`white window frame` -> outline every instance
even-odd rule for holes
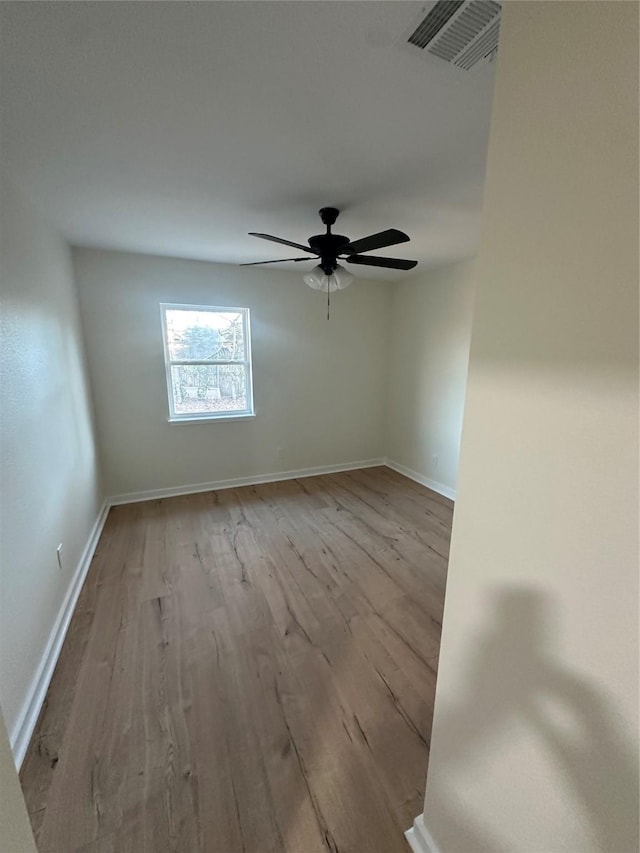
[[[253,398],[253,383],[250,328],[250,308],[172,303],[160,303],[160,308],[168,402],[170,423],[180,423],[210,421],[225,421],[242,420],[255,417]],[[190,360],[172,359],[170,355],[166,317],[167,310],[180,310],[213,313],[232,313],[242,315],[245,359],[229,360]],[[224,412],[178,413],[174,411],[174,394],[171,367],[181,365],[196,365],[215,366],[241,365],[245,366],[247,408],[245,410]]]

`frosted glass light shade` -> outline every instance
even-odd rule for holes
[[[337,290],[345,289],[352,282],[354,277],[345,269],[339,265],[329,277],[320,266],[316,266],[312,271],[303,277],[306,284],[313,289],[331,293]]]

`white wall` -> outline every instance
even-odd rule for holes
[[[36,853],[36,849],[27,812],[8,739],[3,718],[0,713],[0,825],[1,829],[0,850],[4,853]]]
[[[638,4],[609,2],[517,2],[505,4],[490,143],[482,244],[476,268],[477,285],[461,456],[425,810],[426,823],[444,853],[538,853],[542,851],[633,853],[638,844]]]
[[[390,352],[391,356],[390,385],[387,413],[387,456],[393,461],[415,472],[430,481],[433,486],[453,497],[455,493],[468,364],[474,291],[473,264],[461,263],[426,272],[394,286],[392,301]]]
[[[2,355],[0,362],[0,461],[2,472],[0,488],[0,703],[14,745],[33,680],[101,503],[101,495],[70,251],[62,239],[43,222],[17,190],[8,182],[3,180],[0,231],[1,246],[0,291]],[[57,568],[56,547],[63,542],[63,569]]]
[[[326,297],[307,288],[300,274],[78,248],[74,255],[107,491],[113,495],[356,461],[383,456],[383,411],[386,393],[386,347],[390,284],[358,280],[333,298],[330,322],[326,321]],[[241,422],[169,423],[159,308],[160,302],[244,306],[251,310],[256,418]]]

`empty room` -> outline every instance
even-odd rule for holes
[[[16,2],[0,2],[0,373],[0,853],[638,853],[638,255],[638,3],[631,1],[446,0],[166,2]]]

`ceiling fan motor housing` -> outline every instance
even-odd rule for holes
[[[335,269],[337,265],[337,259],[340,254],[348,253],[350,244],[349,238],[342,235],[335,235],[330,234],[317,235],[310,237],[308,242],[310,246],[321,258],[320,265],[327,275],[330,275]]]

